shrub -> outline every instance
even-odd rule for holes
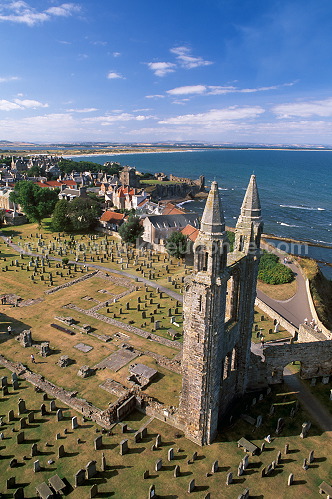
[[[294,275],[291,269],[280,263],[277,255],[263,251],[260,261],[258,272],[258,279],[268,284],[276,285],[279,284],[284,284],[290,282],[294,280]]]

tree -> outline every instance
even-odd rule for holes
[[[128,219],[125,223],[121,225],[119,229],[119,233],[123,241],[128,243],[135,244],[136,240],[141,236],[144,231],[144,227],[141,225],[139,217],[133,216],[135,215],[130,215]]]
[[[41,225],[43,217],[44,218],[52,213],[58,200],[58,189],[52,190],[48,188],[41,187],[31,181],[20,181],[15,184],[14,190],[10,195],[10,200],[15,203],[20,205],[30,221],[37,222],[40,227]]]
[[[5,211],[4,209],[0,209],[0,226],[1,228],[4,224],[5,218]]]
[[[66,199],[61,199],[56,203],[55,208],[53,212],[52,219],[52,229],[58,232],[62,231],[69,232],[71,228],[71,222],[69,216],[69,203]]]
[[[260,261],[259,265],[258,274],[258,279],[268,284],[276,285],[277,284],[282,284],[290,282],[294,280],[294,275],[291,269],[280,263],[277,255],[263,251]]]
[[[69,215],[71,226],[71,230],[76,231],[87,231],[92,229],[96,224],[98,218],[100,214],[100,207],[99,203],[92,199],[88,197],[86,198],[78,197],[69,202]]]
[[[185,255],[187,251],[188,247],[188,240],[186,236],[180,232],[174,232],[167,238],[165,246],[169,254],[177,258],[183,258]]]

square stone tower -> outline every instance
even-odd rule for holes
[[[217,181],[212,183],[201,222],[200,231],[194,245],[194,274],[186,279],[184,298],[184,337],[182,367],[183,379],[180,401],[180,417],[185,428],[186,437],[201,445],[210,444],[216,436],[220,418],[226,411],[233,399],[245,391],[250,358],[251,333],[259,256],[259,239],[262,229],[259,200],[254,175],[247,189],[236,231],[236,250],[228,256],[229,247]]]

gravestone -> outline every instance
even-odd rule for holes
[[[168,461],[172,461],[174,458],[174,449],[172,448],[171,447],[168,451]]]
[[[96,497],[98,494],[98,486],[99,485],[95,484],[90,488],[90,496],[88,497],[92,498]]]
[[[17,440],[17,444],[25,443],[24,442],[25,438],[24,433],[23,431],[18,433],[16,438]]]
[[[122,423],[121,428],[122,433],[126,433],[128,428],[127,424],[123,424]]]
[[[75,415],[73,418],[72,416],[71,423],[72,429],[77,429],[78,427],[78,423],[77,418]]]
[[[102,453],[101,462],[101,471],[104,472],[106,471],[107,467],[106,460],[104,452]]]
[[[99,436],[94,439],[94,449],[96,450],[100,450],[102,447],[103,446],[102,441],[102,435]]]
[[[279,434],[281,432],[284,425],[284,419],[282,418],[278,418],[276,430],[275,429],[276,434]]]
[[[311,422],[306,422],[302,424],[302,430],[300,436],[301,438],[305,438],[308,434],[309,430],[311,426]]]
[[[66,454],[64,449],[64,445],[60,445],[58,449],[58,457],[59,459],[65,456],[65,454]]]
[[[156,496],[155,489],[155,485],[150,485],[148,495],[148,499],[154,498]]]
[[[58,422],[62,420],[63,420],[63,414],[62,409],[58,409],[56,413],[56,418]]]
[[[257,400],[255,399],[257,398],[253,398],[252,401],[251,405],[254,406],[255,405]]]
[[[262,415],[259,415],[256,420],[256,426],[257,428],[261,426],[262,422]]]
[[[261,471],[261,477],[265,477],[266,475],[266,469],[264,466]]]
[[[294,477],[293,473],[290,473],[288,477],[287,485],[290,486],[293,484],[294,478]]]
[[[239,463],[237,474],[238,476],[242,476],[244,470],[243,469],[243,465],[242,460],[240,464]]]
[[[17,381],[18,381],[18,377],[16,372],[12,372],[11,376],[12,382]]]
[[[23,499],[25,498],[24,491],[23,487],[19,487],[18,490],[17,488],[13,495],[13,499]]]
[[[218,471],[219,467],[218,460],[217,460],[213,462],[211,471],[212,473],[216,473]]]
[[[242,460],[242,464],[243,470],[246,470],[249,464],[249,455],[246,454],[243,458]]]
[[[33,423],[34,421],[34,412],[29,412],[27,417],[28,423]]]
[[[38,454],[38,450],[37,445],[36,443],[33,443],[31,447],[31,449],[30,453],[31,457],[33,457],[37,455]]]
[[[27,418],[24,417],[20,419],[19,424],[20,425],[20,429],[25,429],[27,426]]]
[[[232,472],[229,472],[226,477],[226,485],[228,485],[232,484],[233,480],[233,476]]]
[[[307,460],[306,457],[303,461],[302,469],[303,468],[305,470],[309,469],[308,468]]]
[[[149,470],[145,470],[143,473],[143,479],[148,479],[149,477]]]
[[[41,471],[41,468],[39,460],[35,460],[37,461],[34,461],[33,466],[33,470],[35,473]]]
[[[10,468],[15,468],[17,466],[18,462],[16,458],[14,458],[10,460],[9,465]]]
[[[14,476],[9,478],[6,481],[6,487],[7,489],[14,488],[16,485],[16,477]]]
[[[192,456],[192,461],[195,461],[197,458],[197,452],[195,451]]]
[[[265,442],[262,442],[260,449],[260,453],[262,453],[264,451],[265,447]]]
[[[128,453],[129,448],[128,447],[128,439],[125,439],[121,441],[119,445],[120,445],[120,455],[126,455],[124,454]]]
[[[96,463],[96,461],[90,461],[86,466],[86,479],[89,479],[93,477],[97,474]]]
[[[193,480],[190,480],[188,487],[188,493],[192,493],[195,489],[195,479],[191,479]]]
[[[134,434],[134,442],[137,443],[141,441],[141,433],[142,432],[138,431]]]
[[[146,427],[142,429],[141,432],[141,437],[142,439],[146,437],[147,435],[147,427]]]
[[[8,420],[9,422],[14,420],[14,411],[12,410],[11,409],[8,413]]]
[[[9,391],[8,392],[8,387],[7,385],[3,387],[2,388],[2,396],[4,396],[8,395]]]
[[[56,402],[55,400],[51,400],[50,403],[50,412],[55,411],[56,411]]]
[[[287,455],[289,450],[289,444],[287,443],[286,442],[284,450],[284,454]]]
[[[161,444],[161,436],[159,433],[156,437],[155,445],[157,449]]]
[[[74,486],[77,487],[81,485],[85,482],[85,469],[81,469],[77,471],[74,476]]]
[[[14,380],[12,384],[13,390],[18,390],[19,388],[19,384],[17,380]]]
[[[40,409],[41,415],[44,416],[47,414],[46,408],[45,404],[41,404]]]
[[[158,459],[155,464],[155,471],[160,471],[162,467],[162,459]]]
[[[276,459],[276,464],[279,465],[281,460],[281,451],[278,451]]]
[[[314,461],[314,450],[313,450],[311,451],[310,451],[308,459],[309,464],[313,463]]]
[[[24,414],[26,411],[26,405],[24,400],[20,398],[18,401],[18,415]]]
[[[180,466],[178,465],[176,465],[173,472],[173,477],[175,477],[175,478],[180,476]]]

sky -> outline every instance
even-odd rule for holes
[[[328,0],[143,0],[86,0],[65,3],[55,0],[0,0],[0,140],[40,142],[140,142],[191,141],[211,143],[296,144],[332,144],[332,1]]]

